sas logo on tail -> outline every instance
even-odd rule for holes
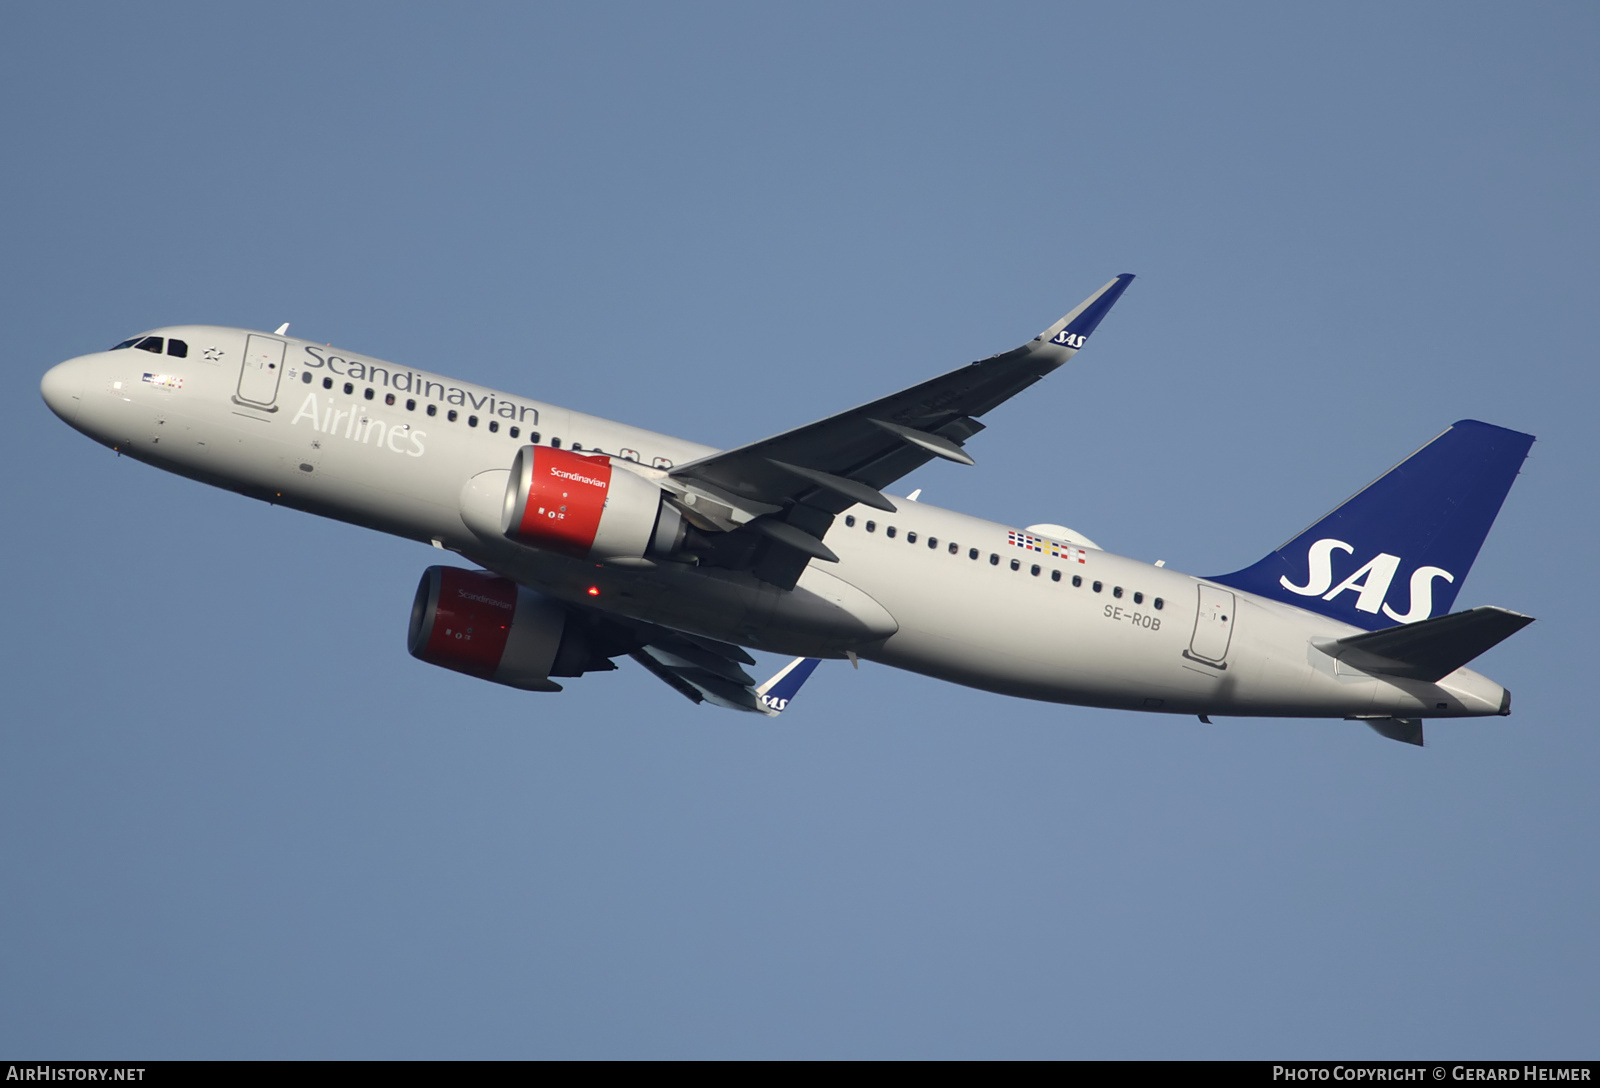
[[[1337,585],[1333,586],[1332,552],[1339,551],[1354,555],[1353,545],[1332,538],[1323,538],[1312,544],[1307,554],[1309,569],[1306,585],[1296,585],[1285,575],[1278,580],[1284,589],[1301,596],[1316,596],[1331,602],[1343,592],[1349,591],[1358,593],[1354,608],[1373,615],[1379,612],[1398,623],[1411,623],[1428,618],[1432,611],[1433,580],[1439,578],[1453,585],[1454,575],[1437,566],[1419,566],[1409,577],[1409,610],[1404,613],[1395,612],[1385,601],[1395,575],[1402,562],[1400,557],[1386,553],[1380,553]]]
[[[1067,346],[1075,349],[1079,349],[1085,346],[1087,339],[1087,334],[1074,334],[1065,329],[1052,337],[1050,343]]]

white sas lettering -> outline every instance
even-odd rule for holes
[[[1400,563],[1400,557],[1385,553],[1381,553],[1322,597],[1329,602],[1341,593],[1350,590],[1360,590],[1355,608],[1360,611],[1377,614]],[[1366,581],[1357,581],[1364,577]]]
[[[1412,573],[1409,586],[1410,596],[1410,610],[1404,614],[1397,613],[1386,604],[1381,608],[1384,615],[1400,623],[1412,623],[1429,617],[1432,612],[1432,582],[1434,578],[1442,578],[1448,583],[1454,583],[1453,575],[1439,567],[1424,566],[1418,568]]]
[[[1286,576],[1280,577],[1280,584],[1293,593],[1304,596],[1321,596],[1333,582],[1331,555],[1334,550],[1341,550],[1352,555],[1354,547],[1338,539],[1326,538],[1313,543],[1308,552],[1308,582],[1303,586],[1294,585]]]
[[[1358,595],[1354,606],[1356,610],[1374,614],[1379,612],[1398,623],[1413,623],[1430,617],[1433,610],[1433,580],[1440,578],[1452,584],[1455,576],[1442,568],[1434,566],[1419,567],[1411,573],[1409,581],[1410,604],[1407,613],[1398,612],[1384,602],[1402,559],[1389,553],[1381,553],[1335,586],[1331,556],[1336,550],[1354,555],[1354,547],[1334,538],[1324,538],[1313,543],[1307,551],[1308,575],[1305,585],[1297,585],[1284,576],[1279,579],[1280,585],[1291,592],[1303,596],[1319,596],[1331,602],[1343,592],[1356,591]]]

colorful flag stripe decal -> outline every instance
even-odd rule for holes
[[[1040,538],[1024,532],[1008,531],[1008,543],[1023,549],[1042,553],[1051,557],[1081,564],[1086,564],[1086,549],[1063,544],[1044,538]]]

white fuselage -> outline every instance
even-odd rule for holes
[[[1438,683],[1376,677],[1341,664],[1312,643],[1357,632],[1344,623],[1144,562],[1026,535],[1010,527],[899,498],[895,514],[857,506],[838,517],[824,540],[840,562],[812,561],[793,590],[781,590],[743,573],[665,561],[652,570],[627,569],[557,556],[509,541],[498,532],[498,507],[516,450],[530,442],[611,455],[622,467],[651,474],[716,452],[705,446],[301,340],[218,327],[184,325],[151,332],[187,346],[184,358],[131,348],[83,356],[52,369],[42,384],[51,407],[77,429],[131,457],[227,489],[445,548],[556,598],[724,641],[789,655],[843,657],[846,653],[977,688],[1044,701],[1191,714],[1444,717],[1504,713],[1505,690],[1473,671],[1461,668]]]

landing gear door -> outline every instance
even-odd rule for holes
[[[1225,668],[1225,661],[1235,620],[1235,597],[1232,592],[1202,583],[1198,588],[1199,599],[1196,621],[1189,649],[1185,653],[1186,657],[1220,668]]]
[[[237,403],[270,411],[278,410],[274,405],[283,368],[285,343],[267,336],[251,335],[248,339],[241,370],[237,393],[234,399]]]

